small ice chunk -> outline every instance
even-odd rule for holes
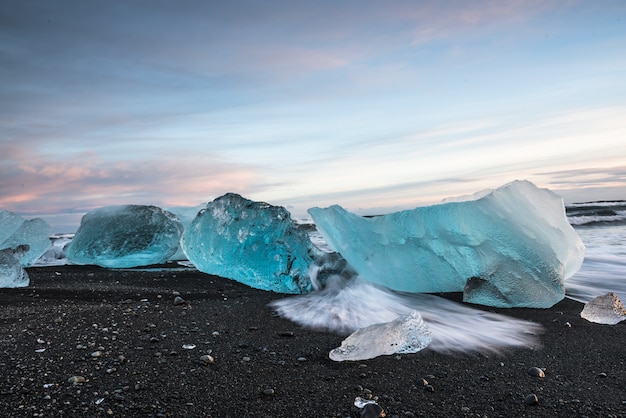
[[[618,323],[626,319],[626,310],[616,293],[610,292],[605,295],[597,297],[585,304],[581,313],[581,317],[591,322],[613,325]]]
[[[51,244],[50,236],[51,234],[51,227],[47,222],[40,218],[36,218],[24,221],[16,231],[0,245],[0,248],[14,248],[19,245],[28,245],[30,249],[21,259],[22,266],[31,266],[50,248]]]
[[[414,353],[426,348],[433,338],[430,331],[417,311],[412,311],[392,321],[373,325],[359,329],[347,337],[338,348],[332,349],[328,356],[334,361],[359,360],[371,359],[379,356],[404,353]]]
[[[81,265],[90,264],[111,268],[126,268],[164,263],[176,252],[183,229],[182,224],[175,215],[155,206],[133,205],[109,206],[91,211],[84,216],[74,238],[68,246],[66,253],[67,257],[72,263]]]
[[[200,271],[235,280],[255,288],[282,293],[301,293],[310,291],[312,286],[308,272],[309,266],[313,261],[309,254],[313,246],[305,232],[297,230],[288,211],[283,207],[275,206],[262,202],[254,202],[233,193],[229,193],[208,204],[185,230],[181,243],[183,249],[188,258]]]
[[[15,248],[7,248],[0,250],[0,287],[5,288],[26,287],[29,283],[29,278],[21,263],[21,259],[29,250],[29,245],[20,245]]]
[[[22,257],[20,262],[22,266],[32,266],[38,258],[42,256],[51,245],[50,237],[51,231],[50,225],[41,218],[36,218],[25,221],[23,218],[16,214],[5,210],[0,210],[0,249],[11,248],[15,248],[21,245],[26,245],[31,249]]]

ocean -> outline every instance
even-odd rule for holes
[[[626,302],[626,201],[614,201],[610,202],[594,202],[574,204],[566,206],[566,213],[570,223],[581,238],[586,247],[583,265],[577,273],[566,281],[567,297],[582,302],[587,302],[595,297],[611,291],[617,293],[621,300]]]

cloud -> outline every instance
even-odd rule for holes
[[[260,186],[263,179],[263,169],[257,166],[228,162],[215,155],[178,155],[167,160],[157,160],[122,158],[114,163],[106,163],[94,152],[86,152],[53,159],[36,152],[28,152],[14,145],[0,144],[0,152],[7,151],[12,158],[0,161],[0,175],[3,179],[0,189],[0,205],[3,209],[25,214],[35,214],[84,211],[105,205],[136,203],[141,204],[154,204],[160,206],[193,205],[210,200],[229,191],[250,193]]]

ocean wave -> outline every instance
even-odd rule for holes
[[[594,202],[578,203],[566,206],[566,213],[569,223],[574,226],[591,226],[611,224],[621,224],[626,223],[626,201],[609,201],[605,202]]]
[[[481,310],[430,294],[408,294],[396,292],[354,276],[350,278],[335,276],[328,279],[325,287],[318,291],[275,301],[271,304],[278,314],[302,326],[346,335],[360,328],[379,323],[389,322],[414,310],[419,312],[432,333],[433,338],[428,348],[443,353],[496,352],[515,347],[538,347],[537,337],[542,331],[542,327],[535,323]]]

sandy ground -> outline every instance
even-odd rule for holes
[[[375,398],[388,417],[486,417],[619,417],[626,416],[626,323],[610,326],[590,323],[580,318],[581,304],[567,299],[548,310],[518,309],[492,311],[541,323],[545,328],[540,348],[514,350],[500,356],[471,355],[449,356],[426,350],[416,354],[381,357],[366,361],[337,363],[328,359],[328,352],[341,344],[342,336],[302,328],[274,314],[268,303],[286,296],[252,289],[232,281],[190,270],[170,269],[164,271],[110,270],[93,267],[64,266],[28,269],[32,285],[19,289],[0,289],[0,416],[40,417],[65,416],[226,417],[360,417],[360,412],[353,404],[356,397]],[[545,368],[545,377],[530,376],[526,371],[531,367]],[[537,405],[527,405],[524,399],[531,393],[538,397]],[[175,304],[176,295],[186,302]]]

